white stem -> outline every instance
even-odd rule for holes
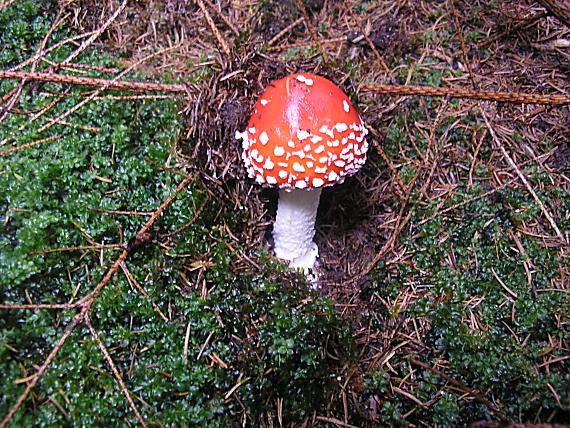
[[[277,257],[290,261],[290,267],[301,267],[307,270],[313,268],[318,256],[318,249],[313,240],[315,232],[315,221],[321,192],[321,188],[309,190],[301,189],[295,189],[288,191],[283,189],[279,191],[279,197],[277,213],[273,231],[275,253]]]

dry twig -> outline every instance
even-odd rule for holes
[[[130,253],[125,249],[121,254],[107,271],[101,280],[91,293],[74,304],[63,305],[62,309],[66,309],[74,307],[81,307],[81,311],[75,316],[67,327],[56,345],[52,350],[29,383],[26,388],[0,424],[0,428],[6,428],[16,413],[45,372],[76,327],[85,322],[93,303],[120,267],[126,260]],[[194,178],[193,176],[187,176],[177,187],[173,194],[162,203],[139,231],[137,235],[145,234],[160,217],[166,208],[175,200],[178,195]],[[0,309],[16,309],[18,305],[1,305]],[[19,307],[30,306],[29,309],[37,309],[41,305],[19,305]],[[48,305],[53,307],[56,305]]]
[[[466,89],[422,86],[404,85],[364,84],[359,87],[364,92],[368,92],[391,95],[413,95],[422,96],[460,98],[519,104],[536,104],[557,106],[570,104],[570,95],[559,94],[547,95],[516,92],[475,91]]]
[[[303,16],[306,25],[311,35],[313,42],[317,44],[321,52],[324,62],[327,63],[328,61],[328,56],[311,21],[304,4],[303,0],[297,0],[297,4]]]
[[[202,0],[195,0],[203,13],[206,20],[211,29],[215,36],[221,46],[222,50],[228,58],[231,54],[230,49],[225,39],[219,30],[216,26],[212,18],[204,4]]]
[[[494,141],[500,150],[504,158],[515,171],[522,182],[540,207],[543,213],[554,230],[559,239],[565,242],[567,242],[549,211],[540,199],[528,181],[526,177],[508,153],[493,129],[483,108],[481,108],[481,113],[484,119],[486,125]]]
[[[64,75],[54,73],[32,72],[4,71],[0,69],[0,79],[22,79],[45,82],[97,87],[112,90],[126,90],[138,92],[170,92],[175,93],[184,92],[186,89],[184,85],[176,84],[163,84],[139,82],[124,81],[112,79],[106,79]]]
[[[97,332],[93,327],[90,318],[88,314],[85,314],[84,322],[86,325],[97,344],[101,352],[109,365],[114,376],[118,383],[121,390],[125,396],[139,423],[144,427],[148,426],[147,425],[131,397],[129,392],[108,351],[101,340]]]

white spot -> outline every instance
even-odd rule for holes
[[[323,138],[319,136],[315,135],[314,135],[310,138],[311,140],[311,142],[315,144],[323,140]]]
[[[314,82],[313,79],[309,78],[306,77],[302,75],[298,75],[296,78],[297,81],[304,83],[309,86],[312,86]]]
[[[325,167],[315,167],[315,172],[321,174],[325,174],[327,172],[327,168]]]
[[[320,187],[324,184],[324,180],[323,180],[319,178],[313,178],[312,183],[314,187]]]
[[[269,138],[266,132],[264,131],[260,134],[259,138],[259,142],[260,141],[262,145],[266,145],[269,140]]]
[[[319,158],[319,163],[327,163],[328,159],[328,157],[324,156]]]
[[[265,181],[264,177],[260,174],[259,174],[257,175],[256,176],[256,182],[259,184],[264,184],[265,182]]]
[[[257,149],[253,149],[250,153],[250,156],[251,158],[256,160],[258,156],[259,153]]]
[[[255,173],[255,172],[254,168],[250,166],[250,167],[247,168],[247,172],[249,177],[252,178],[254,177]]]
[[[305,172],[305,167],[298,162],[294,162],[296,163],[293,163],[292,169],[297,172]]]
[[[271,176],[266,176],[266,180],[268,184],[275,184],[277,183],[277,179],[275,177]]]
[[[350,108],[349,103],[345,100],[343,100],[343,105],[344,111],[348,113],[350,110]]]
[[[332,182],[336,181],[339,177],[337,173],[334,171],[330,171],[330,172],[328,176],[328,180]]]
[[[311,146],[308,144],[304,147],[304,151],[307,152],[309,152],[311,150]]]
[[[275,165],[271,160],[269,156],[268,156],[263,166],[263,169],[267,170],[271,170],[273,169]]]
[[[361,151],[362,153],[366,153],[368,151],[369,147],[369,145],[367,141],[364,141],[363,145],[362,146]]]
[[[315,154],[320,154],[320,153],[324,152],[325,148],[324,145],[320,145],[322,146],[317,147],[314,151]]]
[[[288,166],[289,166],[287,162],[278,162],[278,166],[279,166],[283,168],[288,168]]]
[[[278,174],[281,179],[286,179],[288,175],[287,171],[285,170],[280,170]]]
[[[288,141],[288,146],[292,148],[295,148],[295,143],[291,140]]]
[[[341,160],[337,160],[333,163],[337,166],[341,168],[342,168],[346,165],[345,161]]]
[[[326,125],[324,125],[320,127],[319,132],[322,133],[327,133],[328,129],[328,126]]]
[[[308,161],[307,160],[306,165],[308,168],[313,168],[314,164],[312,161]]]
[[[258,154],[257,158],[256,159],[257,162],[259,163],[263,162],[264,158],[265,157],[261,154]]]
[[[309,137],[311,134],[305,130],[298,130],[297,133],[297,138],[301,141]]]
[[[340,132],[346,132],[344,131],[348,130],[348,126],[344,123],[337,123],[335,126],[336,129]]]
[[[266,106],[269,102],[269,100],[264,99],[260,99],[260,103],[262,106]]]
[[[296,180],[295,187],[301,189],[308,187],[306,182],[302,180],[298,180],[297,182]]]
[[[275,146],[274,151],[275,156],[279,156],[279,157],[284,155],[285,153],[285,149],[281,146]]]
[[[256,129],[255,127],[251,127],[248,129],[251,134],[255,134],[256,133]]]
[[[355,139],[355,133],[353,132],[351,132],[348,137],[350,139]]]

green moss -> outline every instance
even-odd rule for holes
[[[245,220],[242,214],[210,200],[197,222],[168,241],[160,237],[189,222],[206,199],[206,191],[197,181],[190,184],[154,225],[151,242],[128,257],[128,270],[148,294],[150,301],[141,295],[120,270],[96,300],[91,311],[92,323],[113,359],[141,413],[151,425],[184,426],[228,426],[240,419],[244,410],[252,422],[262,419],[283,398],[283,418],[291,422],[323,408],[337,370],[337,362],[326,355],[326,343],[351,342],[348,334],[340,322],[330,301],[314,298],[302,283],[293,285],[279,275],[280,267],[264,259],[264,270],[255,274],[235,270],[236,249],[224,225],[239,229]],[[2,303],[59,303],[82,297],[92,290],[119,253],[113,249],[32,254],[37,251],[94,244],[113,244],[128,241],[146,221],[147,215],[112,215],[101,211],[153,212],[174,190],[183,177],[165,166],[182,129],[176,100],[147,100],[119,101],[108,98],[91,102],[67,118],[71,125],[55,125],[40,133],[39,128],[83,99],[80,88],[73,88],[60,103],[32,123],[29,115],[10,114],[0,127],[0,141],[6,139],[8,148],[56,135],[56,139],[0,157],[0,262]],[[100,426],[112,421],[117,426],[129,426],[137,422],[96,342],[82,325],[71,336],[14,420],[14,426]],[[0,414],[5,415],[26,386],[17,380],[31,375],[55,345],[76,312],[38,311],[3,311],[0,318],[0,370],[5,378],[0,389]],[[0,67],[11,67],[33,53],[54,19],[39,1],[19,1],[0,12],[3,46]],[[17,106],[20,111],[36,111],[48,105],[64,87],[47,83],[32,93],[27,87]],[[88,51],[81,55],[80,62],[95,65],[114,65],[115,60],[102,52]],[[52,52],[54,60],[66,57],[71,50],[66,45]],[[70,30],[62,28],[49,40],[52,45]],[[206,259],[200,277],[191,263]],[[0,93],[8,91],[15,83],[2,80]],[[149,301],[154,302],[169,319],[164,321]],[[239,388],[227,395],[241,381]]]

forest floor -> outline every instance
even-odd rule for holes
[[[441,1],[223,1],[54,2],[48,7],[19,0],[0,5],[6,50],[0,56],[0,68],[143,82],[163,82],[182,88],[174,91],[95,91],[71,84],[2,81],[0,112],[0,221],[0,272],[4,278],[0,317],[2,373],[8,373],[0,404],[0,415],[18,424],[96,424],[106,420],[162,426],[187,424],[289,426],[491,426],[495,423],[560,423],[570,421],[570,299],[570,109],[554,103],[497,102],[460,98],[380,94],[374,84],[417,85],[460,90],[570,95],[570,29],[535,2]],[[299,71],[327,76],[348,94],[369,128],[371,148],[366,166],[346,183],[323,190],[315,238],[320,250],[317,290],[271,257],[271,227],[275,214],[277,191],[260,187],[246,177],[235,132],[244,129],[256,99],[271,81]],[[48,54],[39,50],[61,40],[69,41]],[[91,96],[91,102],[66,113]],[[56,306],[41,310],[40,301]]]

